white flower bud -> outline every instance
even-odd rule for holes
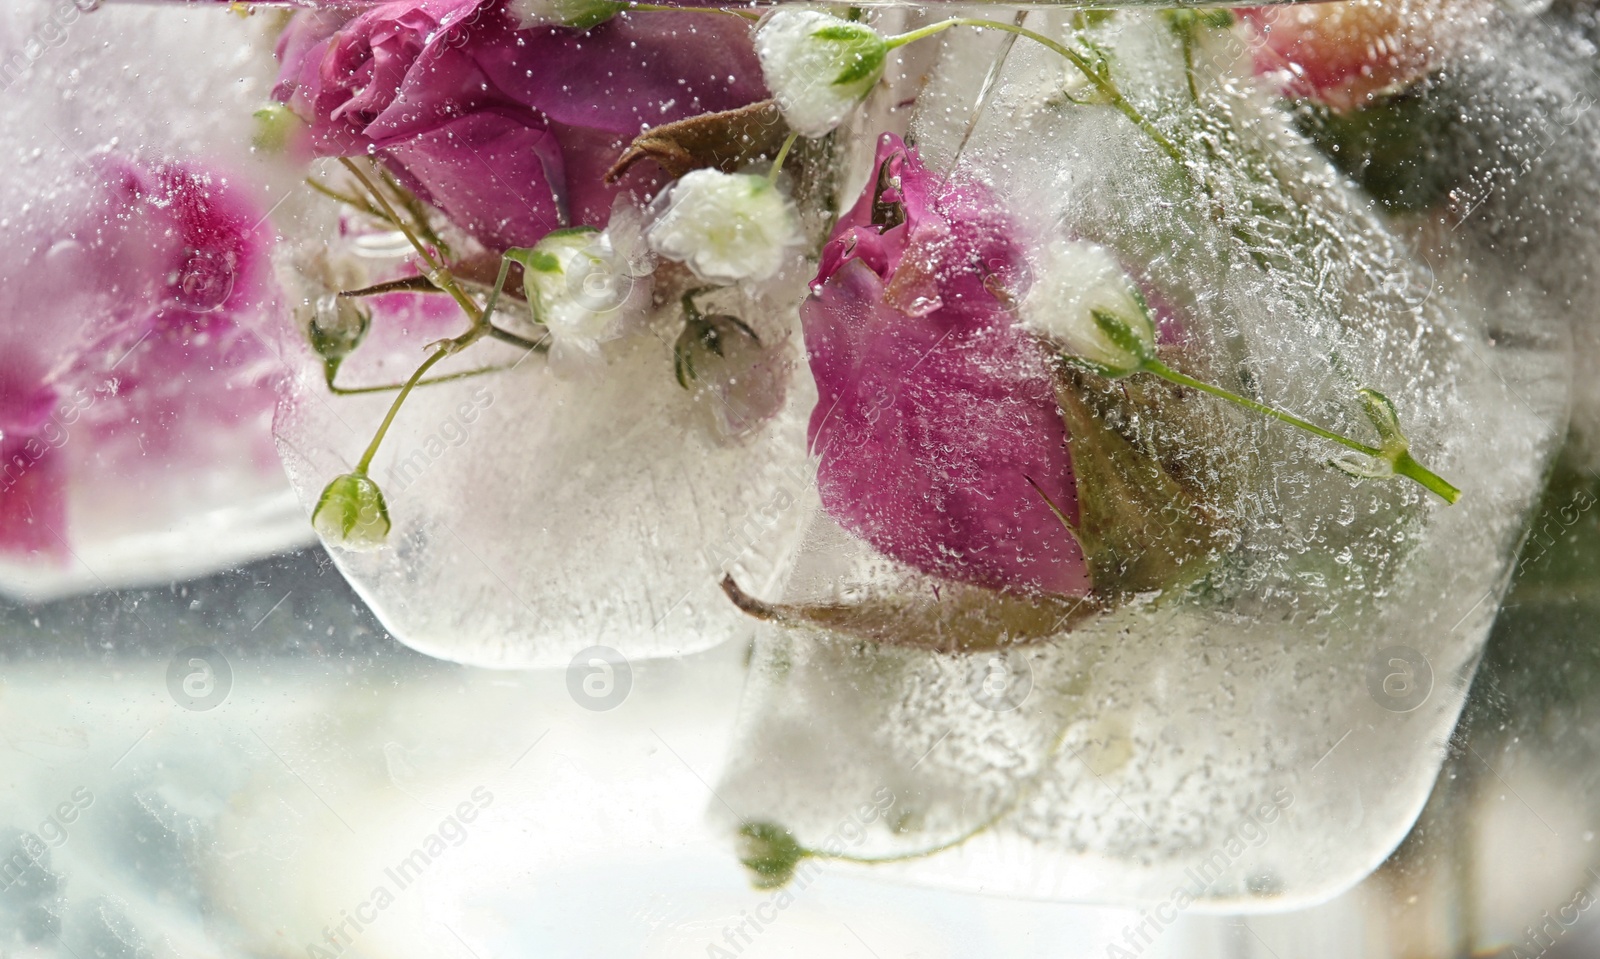
[[[881,78],[889,46],[885,39],[869,26],[813,10],[779,10],[769,15],[758,29],[755,42],[764,77],[791,129],[806,137],[819,137],[836,128]]]
[[[672,185],[662,210],[645,232],[651,250],[670,259],[685,263],[701,280],[721,284],[767,281],[796,257],[805,240],[793,202],[776,186],[760,175],[723,173],[710,168],[691,171]]]
[[[617,0],[511,0],[508,11],[521,28],[543,25],[563,26],[583,30],[587,30],[608,20],[625,9],[626,4]]]
[[[627,321],[643,307],[649,296],[650,268],[638,251],[617,249],[609,235],[586,227],[552,231],[531,248],[509,250],[506,255],[524,266],[524,290],[535,321],[545,326],[551,338],[553,351],[599,356],[599,344],[620,336],[626,329]]]
[[[1139,371],[1155,354],[1155,331],[1148,306],[1136,283],[1108,249],[1093,243],[1074,240],[1056,240],[1047,247],[1035,268],[1035,280],[1018,309],[1023,328],[1059,346],[1066,353],[1105,376],[1114,378]]]

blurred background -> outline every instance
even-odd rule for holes
[[[1600,876],[1600,662],[1593,639],[1600,594],[1600,483],[1563,467],[1548,491],[1430,801],[1411,833],[1371,877],[1316,909],[1247,918],[1186,912],[1160,924],[1141,911],[1019,901],[902,886],[827,864],[784,903],[751,886],[726,834],[707,825],[730,738],[748,651],[734,644],[697,656],[616,666],[617,704],[600,709],[559,670],[496,672],[429,660],[388,638],[319,550],[298,551],[193,582],[0,609],[0,930],[6,957],[391,956],[485,959],[530,955],[591,956],[1121,956],[1403,957],[1600,955]]]

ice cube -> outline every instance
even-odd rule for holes
[[[1085,237],[1119,251],[1183,321],[1182,361],[1228,387],[1374,443],[1355,398],[1360,386],[1391,397],[1417,453],[1466,492],[1454,507],[1397,481],[1357,481],[1324,465],[1340,448],[1230,407],[1212,407],[1212,418],[1153,417],[1119,424],[1137,442],[1174,452],[1209,450],[1213,469],[1200,475],[1238,539],[1199,582],[1144,596],[1043,640],[993,618],[966,638],[980,648],[949,652],[970,619],[925,576],[840,545],[850,535],[818,517],[782,594],[787,608],[913,607],[950,630],[929,650],[908,630],[896,646],[813,625],[764,625],[757,641],[739,745],[710,812],[732,833],[755,822],[790,830],[802,846],[898,879],[1018,896],[1101,901],[1198,901],[1205,910],[1271,911],[1326,898],[1364,877],[1409,829],[1432,784],[1563,420],[1568,380],[1561,318],[1479,279],[1470,249],[1441,229],[1403,236],[1317,152],[1248,78],[1245,45],[1213,31],[1196,46],[1198,105],[1190,101],[1180,42],[1158,14],[1118,12],[1091,33],[1132,104],[1187,153],[1181,169],[1122,114],[1039,81],[1061,75],[1056,54],[1019,40],[977,128],[960,152],[972,94],[990,64],[980,47],[953,44],[918,107],[918,144],[932,162],[986,183],[1039,236]],[[1032,12],[1026,24],[1090,50],[1067,29],[1075,14]],[[1215,402],[1190,392],[1179,409]]]
[[[253,112],[264,102],[271,76],[268,18],[241,19],[220,8],[186,13],[122,7],[85,12],[80,5],[26,1],[0,9],[0,75],[5,82],[0,149],[8,173],[0,185],[0,232],[7,250],[0,276],[0,432],[6,472],[0,492],[0,590],[27,598],[195,575],[309,539],[270,443],[275,380],[287,372],[261,337],[284,307],[267,256],[274,235],[266,214],[297,181],[292,168],[252,149]]]

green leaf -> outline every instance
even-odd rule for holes
[[[686,390],[691,389],[691,382],[697,377],[693,367],[692,350],[692,341],[686,342],[685,338],[688,332],[687,328],[674,344],[674,371],[676,380],[681,387]]]
[[[831,83],[836,86],[845,86],[875,76],[882,71],[888,49],[885,47],[859,54],[854,63],[843,70]]]
[[[587,31],[611,19],[627,9],[628,3],[611,0],[591,0],[591,2],[567,4],[566,15],[561,25],[576,30]]]
[[[508,259],[521,264],[525,269],[543,273],[560,273],[562,269],[560,260],[548,251],[540,249],[536,246],[531,248],[510,248],[503,255]],[[575,228],[556,231],[546,235],[545,239],[585,232],[594,232],[586,228]]]
[[[871,28],[862,24],[843,21],[837,24],[818,28],[812,32],[812,38],[833,42],[848,42],[859,43],[876,41],[882,43],[882,38]]]
[[[1131,359],[1144,360],[1150,356],[1150,344],[1136,332],[1130,324],[1119,315],[1097,308],[1092,308],[1091,315],[1096,324],[1117,349],[1127,354]]]
[[[1371,388],[1362,388],[1357,391],[1366,414],[1381,438],[1380,446],[1386,451],[1406,449],[1409,444],[1400,427],[1398,414],[1392,402],[1383,394]]]

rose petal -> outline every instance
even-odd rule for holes
[[[562,158],[555,136],[547,130],[522,124],[504,114],[481,111],[385,148],[385,154],[400,165],[423,197],[437,205],[448,217],[492,247],[528,246],[568,221],[561,199],[566,194]]]
[[[819,493],[827,512],[882,552],[923,571],[995,588],[1021,588],[1071,595],[1086,593],[1089,585],[1080,549],[1027,479],[1035,481],[1071,517],[1077,506],[1065,433],[1047,373],[1029,338],[1003,323],[974,328],[950,324],[942,312],[915,323],[883,303],[883,283],[862,263],[849,263],[801,311],[819,397],[809,428],[813,451],[820,456]]]

